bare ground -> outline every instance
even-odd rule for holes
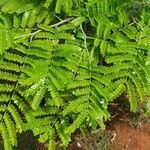
[[[138,122],[133,122],[130,120],[126,118],[118,118],[118,122],[117,119],[114,124],[111,125],[111,128],[109,127],[102,133],[99,131],[98,130],[84,137],[83,136],[79,136],[75,137],[75,141],[74,144],[70,145],[70,146],[69,150],[150,150],[150,120],[146,119],[139,120]]]

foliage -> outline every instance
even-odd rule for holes
[[[5,150],[11,150],[13,146],[17,146],[17,134],[28,130],[32,130],[35,136],[39,136],[39,142],[49,142],[49,150],[55,149],[55,140],[59,138],[61,142],[60,146],[66,148],[71,140],[71,135],[79,128],[83,133],[88,127],[96,129],[99,125],[103,130],[105,127],[104,122],[111,117],[107,109],[108,105],[126,91],[129,93],[130,108],[132,112],[136,112],[139,103],[147,103],[148,108],[148,112],[150,111],[148,99],[150,76],[150,58],[149,54],[150,46],[150,20],[149,1],[139,1],[131,3],[127,0],[122,2],[115,0],[90,0],[86,1],[82,0],[68,0],[64,1],[58,0],[57,1],[47,0],[38,1],[34,0],[1,0],[0,25],[0,102],[0,131],[3,138]]]

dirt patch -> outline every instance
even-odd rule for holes
[[[138,120],[135,122],[134,122],[128,119],[130,118],[124,117],[125,118],[122,117],[117,120],[116,120],[103,132],[99,130],[96,130],[84,136],[80,135],[76,135],[72,144],[70,144],[69,150],[150,150],[150,120],[146,119]]]
[[[124,122],[118,122],[114,127],[114,129],[110,131],[113,136],[113,138],[111,140],[111,145],[109,149],[110,150],[150,150],[150,124],[143,124],[142,129],[140,128],[134,128],[130,126]]]
[[[117,122],[117,120],[110,126],[103,132],[99,130],[95,130],[88,134],[83,135],[83,134],[78,133],[74,136],[73,141],[69,146],[68,150],[150,150],[150,120],[141,120],[133,124],[128,118],[123,118],[119,119],[119,117]],[[37,144],[37,150],[47,150],[47,148],[42,144]],[[57,150],[64,150],[61,148],[57,148]]]

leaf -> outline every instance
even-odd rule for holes
[[[26,11],[34,7],[33,3],[28,1],[18,0],[13,1],[15,0],[10,0],[6,2],[2,9],[3,12],[14,13],[14,12],[21,13]]]
[[[136,112],[137,110],[137,100],[136,93],[134,88],[135,88],[129,80],[128,79],[127,84],[129,95],[130,109],[132,112]]]

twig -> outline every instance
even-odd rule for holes
[[[53,28],[56,27],[67,22],[69,22],[69,21],[74,19],[74,17],[69,17],[71,18],[66,18],[66,19],[54,24],[49,27]],[[41,31],[40,29],[32,33],[28,34],[26,34],[16,37],[15,40],[21,38],[31,36],[32,38],[38,33],[42,31],[42,29]]]
[[[69,21],[74,19],[74,17],[69,17],[71,18],[66,18],[66,19],[59,22],[50,26],[51,27],[56,27],[67,22],[69,22]]]
[[[144,31],[143,27],[137,22],[133,16],[131,16],[133,20],[134,23],[138,25],[141,29],[143,31]]]
[[[112,137],[111,141],[112,143],[115,139],[117,134],[115,133],[113,133],[113,137]]]
[[[88,49],[87,46],[87,37],[82,27],[82,25],[80,25],[80,28],[82,32],[84,39],[84,46],[87,51],[88,55],[89,55]]]

